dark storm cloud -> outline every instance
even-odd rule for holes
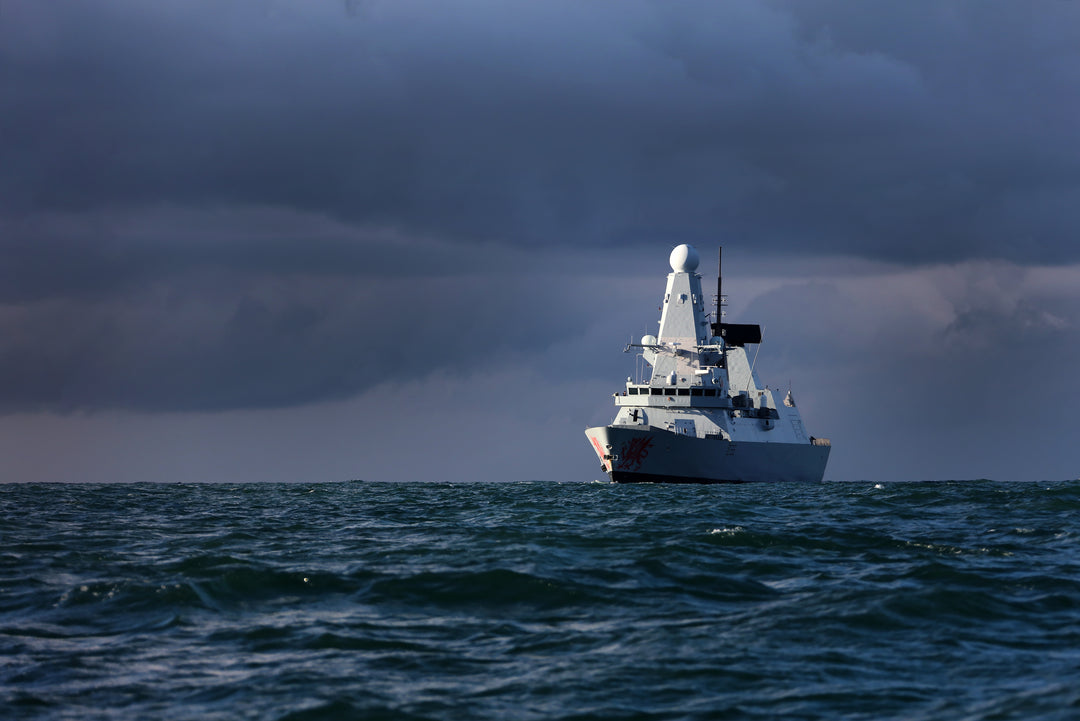
[[[1080,123],[1080,12],[1075,4],[921,3],[856,6],[823,2],[293,2],[289,0],[40,2],[4,0],[0,21],[0,371],[6,379],[0,409],[125,407],[139,409],[264,407],[346,396],[384,380],[470,364],[544,348],[587,332],[581,309],[600,302],[580,274],[612,272],[612,261],[594,262],[604,249],[667,248],[677,242],[739,244],[765,254],[842,254],[914,264],[993,256],[1024,264],[1080,260],[1080,149],[1075,129]],[[529,265],[554,246],[568,259],[562,276]],[[978,321],[975,307],[953,332]],[[379,295],[394,278],[399,296]],[[511,260],[516,281],[499,277]]]
[[[17,3],[8,11],[4,39],[4,204],[10,213],[160,203],[281,205],[360,222],[469,239],[601,243],[667,236],[688,239],[734,235],[773,250],[804,247],[910,260],[991,254],[1023,260],[1075,258],[1080,159],[1076,81],[1080,74],[1080,11],[1070,2],[1033,8],[1017,3],[916,3],[858,8],[828,3],[370,3],[352,17],[337,3],[248,2],[223,3]],[[22,40],[18,24],[25,15],[38,32]]]
[[[213,272],[241,283],[246,275],[317,276],[365,278],[455,275],[485,264],[506,263],[508,253],[482,245],[458,247],[438,240],[403,236],[393,230],[357,228],[323,216],[299,214],[286,208],[258,207],[191,209],[159,206],[121,212],[109,209],[94,212],[45,214],[0,220],[0,237],[4,238],[5,261],[0,266],[0,302],[34,301],[48,298],[115,297],[146,286],[195,273]]]
[[[582,333],[584,325],[564,321],[576,314],[563,289],[517,278],[487,279],[482,283],[469,276],[425,279],[422,283],[370,278],[358,287],[351,279],[256,278],[231,289],[218,278],[193,276],[164,288],[148,288],[117,301],[82,299],[38,302],[0,314],[0,333],[4,340],[0,363],[0,409],[7,412],[58,409],[216,410],[247,407],[279,407],[345,397],[392,380],[415,380],[436,372],[482,372],[530,354],[541,353],[554,342]]]

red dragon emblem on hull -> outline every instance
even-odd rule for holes
[[[619,461],[616,467],[621,470],[636,471],[640,468],[643,462],[648,455],[648,451],[652,447],[653,439],[646,437],[641,437],[637,438],[633,438],[628,441],[623,443],[619,452]]]

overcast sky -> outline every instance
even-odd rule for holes
[[[889,480],[972,478],[1051,480],[1079,477],[1080,363],[1080,3],[595,0],[0,0],[0,481],[503,480],[590,480],[602,476],[582,430],[613,418],[611,395],[635,368],[623,345],[656,327],[670,248],[685,241],[699,248],[708,289],[722,244],[730,319],[766,327],[757,367],[771,387],[792,388],[810,432],[834,442],[827,478]]]

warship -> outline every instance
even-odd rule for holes
[[[831,448],[830,440],[808,436],[790,388],[778,403],[775,391],[762,384],[754,368],[763,333],[759,325],[725,323],[724,316],[725,297],[722,293],[722,247],[720,253],[714,318],[706,311],[697,250],[685,243],[672,249],[658,332],[628,345],[625,352],[636,352],[642,361],[638,378],[628,378],[624,392],[613,394],[618,413],[610,425],[585,429],[586,436],[600,459],[603,471],[615,482],[698,483],[775,482],[821,482]],[[748,355],[747,346],[756,346],[753,361]]]

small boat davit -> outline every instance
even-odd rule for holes
[[[778,403],[773,391],[761,383],[745,348],[762,343],[760,325],[723,323],[722,275],[719,268],[714,320],[707,314],[701,286],[698,252],[690,245],[679,245],[669,254],[672,271],[668,276],[657,336],[647,335],[626,347],[627,352],[637,351],[646,364],[649,378],[627,379],[625,391],[615,394],[616,416],[610,425],[585,429],[586,436],[600,459],[603,470],[614,482],[700,483],[771,482],[821,482],[831,449],[830,440],[808,435],[790,389]]]

